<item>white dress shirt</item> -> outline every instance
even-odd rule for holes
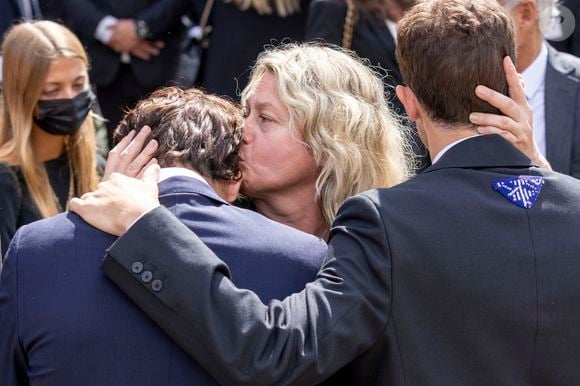
[[[525,83],[525,94],[533,112],[533,126],[534,138],[542,155],[546,156],[546,132],[545,109],[545,83],[548,55],[547,45],[543,44],[539,54],[529,67],[525,69],[522,73]]]
[[[477,134],[475,135],[469,136],[458,140],[451,143],[446,146],[433,158],[432,163],[433,164],[434,164],[450,149],[454,146],[468,139],[479,136],[481,135]]]

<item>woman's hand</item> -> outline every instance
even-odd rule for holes
[[[525,95],[523,82],[509,56],[506,56],[503,63],[509,89],[509,97],[498,92],[481,85],[477,86],[475,92],[478,97],[500,110],[504,115],[485,113],[471,113],[470,118],[471,122],[477,126],[479,134],[497,134],[509,141],[540,167],[552,170],[551,166],[541,153],[533,137],[533,114]]]
[[[126,136],[110,151],[108,155],[104,173],[102,181],[106,181],[113,173],[120,173],[130,177],[136,177],[140,178],[143,174],[144,170],[151,165],[158,162],[153,156],[158,146],[157,141],[153,139],[144,147],[145,141],[151,130],[148,126],[144,126],[135,137],[135,131],[132,131]]]

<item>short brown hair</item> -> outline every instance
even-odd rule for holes
[[[240,109],[231,102],[219,97],[207,94],[197,89],[182,89],[175,87],[166,87],[156,91],[147,98],[139,102],[136,107],[127,113],[115,131],[114,139],[116,143],[132,130],[139,131],[145,124],[152,129],[150,137],[156,139],[159,145],[155,155],[161,166],[174,166],[180,163],[195,170],[204,176],[224,180],[238,180],[241,176],[238,165],[239,161],[239,149],[241,144],[243,119]]]
[[[504,57],[509,55],[515,63],[515,51],[514,30],[510,16],[496,1],[482,0],[431,0],[420,2],[407,13],[398,25],[397,57],[404,81],[413,91],[433,120],[454,126],[459,125],[469,125],[469,113],[476,112],[500,113],[499,111],[477,97],[474,91],[477,85],[481,84],[507,95],[508,88],[502,64]]]

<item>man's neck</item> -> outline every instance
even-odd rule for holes
[[[531,65],[541,52],[542,46],[544,40],[540,31],[536,31],[538,32],[531,34],[531,36],[526,38],[527,39],[522,39],[522,44],[519,45],[518,50],[518,55],[516,67],[518,72],[521,73],[527,69]]]
[[[428,147],[431,160],[435,159],[439,153],[449,145],[460,140],[478,135],[477,131],[468,126],[463,128],[460,127],[456,128],[451,128],[436,124],[434,124],[426,130],[428,139]]]
[[[325,239],[328,238],[329,225],[325,223],[318,203],[314,200],[315,194],[314,189],[305,189],[301,192],[294,192],[288,195],[274,194],[266,198],[254,198],[254,202],[256,211],[270,219],[289,226]]]

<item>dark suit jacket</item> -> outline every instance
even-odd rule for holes
[[[265,46],[298,41],[303,40],[306,17],[306,12],[310,0],[301,0],[301,12],[284,18],[273,15],[260,15],[252,9],[243,12],[233,4],[220,0],[216,0],[212,10],[210,23],[214,26],[210,36],[210,44],[204,55],[203,70],[199,83],[209,92],[221,95],[226,95],[237,101],[239,93],[246,87],[251,68],[260,52],[264,50]],[[205,5],[205,0],[197,0],[199,14]]]
[[[98,269],[106,249],[115,239],[111,236],[97,231],[85,223],[76,215],[68,213],[25,226],[16,235],[3,268],[0,283],[0,386],[33,385],[124,385],[208,385],[216,382],[180,349],[133,305]],[[161,201],[179,219],[203,234],[204,240],[229,261],[236,282],[254,289],[264,301],[284,296],[298,290],[315,277],[326,251],[326,244],[319,239],[271,221],[255,213],[231,206],[218,197],[209,187],[196,180],[185,177],[175,177],[160,183]],[[190,282],[178,289],[143,257],[131,272],[145,286],[163,292],[168,288],[187,293]],[[144,243],[146,239],[138,239],[135,243]],[[162,278],[165,288],[158,287]]]
[[[580,59],[571,55],[557,51],[549,46],[548,55],[548,63],[546,72],[545,89],[546,146],[546,156],[554,170],[580,178]]]
[[[131,57],[131,67],[136,77],[143,86],[152,87],[162,86],[168,81],[173,79],[176,68],[179,44],[181,40],[183,29],[179,20],[181,16],[190,6],[187,0],[132,0],[128,1],[112,0],[63,0],[66,7],[66,24],[73,29],[86,46],[91,60],[91,80],[98,86],[107,86],[113,82],[121,64],[120,55],[93,37],[99,23],[105,16],[109,15],[119,18],[127,18],[145,21],[150,28],[152,40],[163,40],[165,45],[159,56],[152,57],[149,61],[144,61],[135,57]]]
[[[580,180],[530,166],[530,160],[499,136],[481,136],[457,144],[424,173],[391,189],[373,190],[345,201],[333,225],[330,253],[315,282],[308,284],[302,292],[266,305],[248,291],[237,289],[228,278],[226,266],[194,234],[162,209],[148,213],[114,244],[104,260],[103,269],[111,279],[221,382],[232,384],[270,385],[316,383],[348,364],[338,379],[345,385],[576,385],[580,377],[580,239],[575,231],[580,229]],[[542,176],[545,182],[537,202],[530,210],[516,206],[492,188],[494,180],[522,175]],[[145,258],[174,286],[158,294],[141,285],[130,271],[132,261]],[[182,290],[184,283],[191,283],[187,291]],[[137,237],[147,242],[135,244]],[[200,338],[206,346],[194,343]],[[156,229],[166,229],[161,236]]]
[[[395,92],[396,85],[401,84],[402,80],[398,64],[395,57],[395,41],[384,20],[371,14],[367,15],[361,14],[353,29],[351,49],[362,58],[368,59],[370,65],[374,67],[384,76],[383,81],[390,100],[394,103],[399,113],[403,113],[404,109],[396,97]],[[329,43],[341,46],[343,37],[345,20],[347,8],[344,0],[313,0],[310,5],[305,36],[305,40],[322,40]]]
[[[3,36],[8,29],[12,26],[15,21],[22,16],[18,5],[17,0],[4,0],[0,2],[0,44],[3,40]]]

